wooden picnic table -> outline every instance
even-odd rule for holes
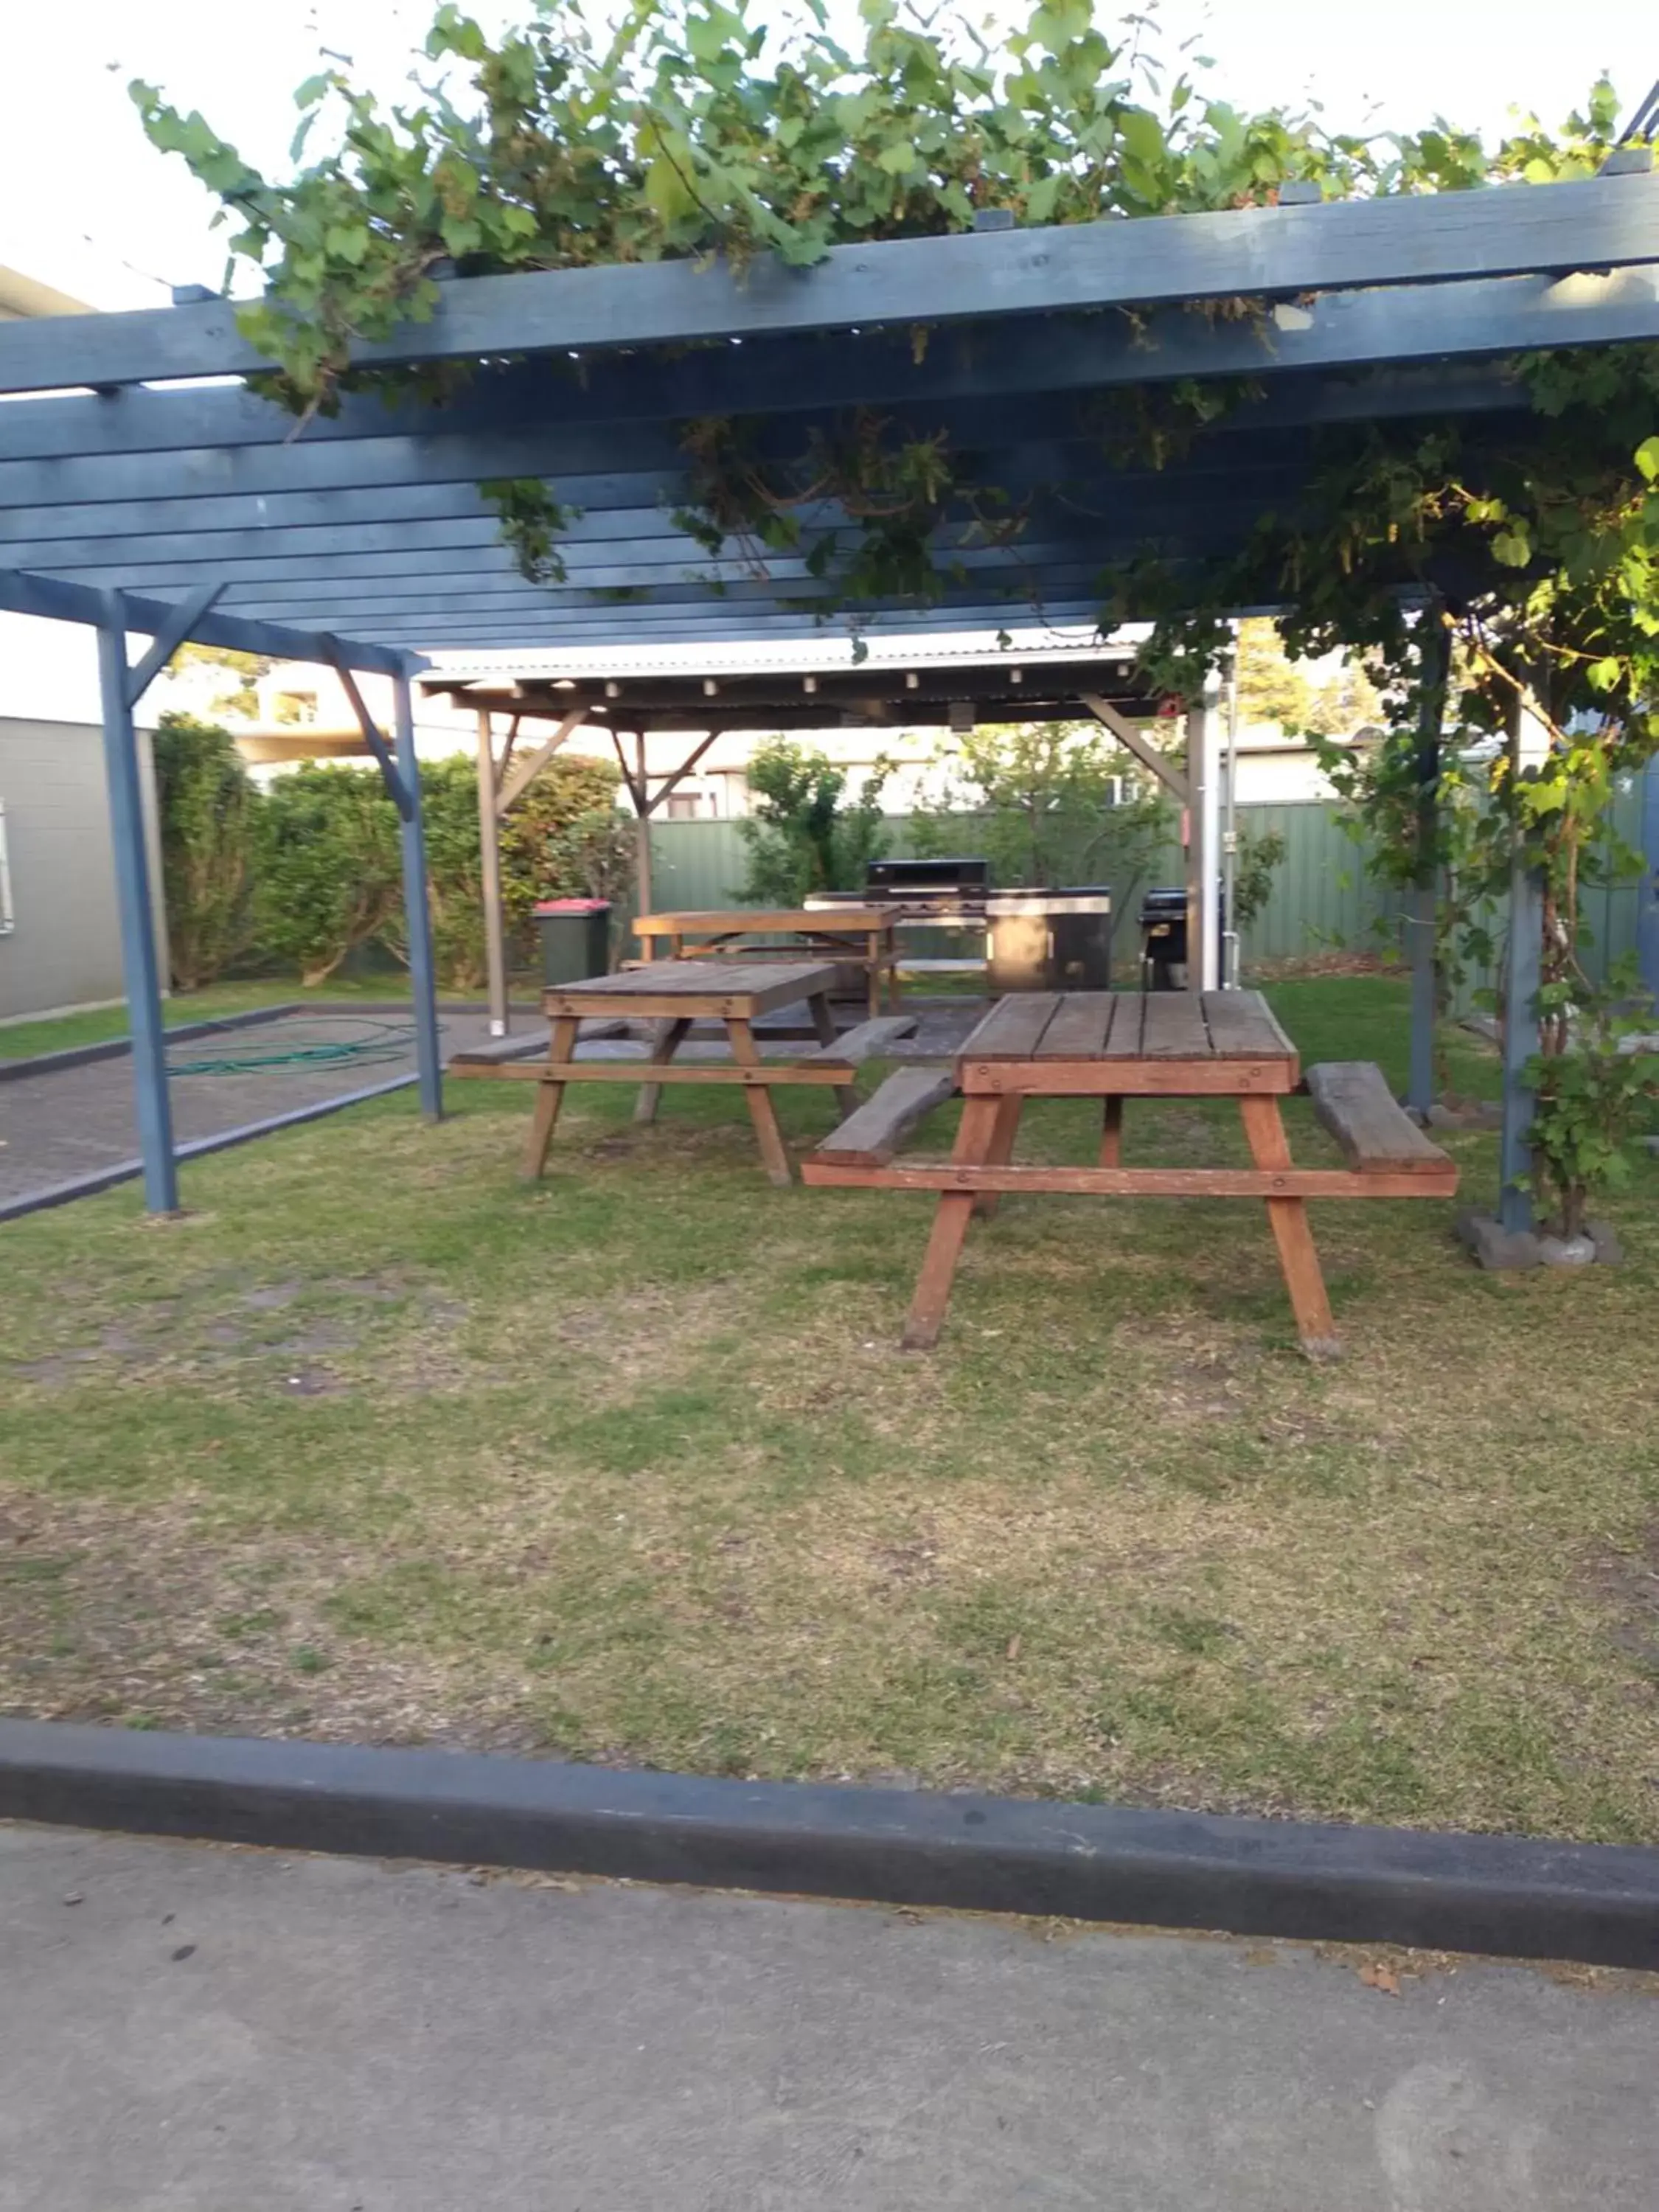
[[[770,1094],[775,1085],[801,1085],[833,1088],[843,1115],[857,1104],[854,1086],[858,1064],[915,1023],[908,1018],[885,1018],[838,1036],[828,998],[836,971],[823,963],[703,959],[650,963],[623,973],[549,988],[542,1000],[552,1026],[548,1060],[469,1065],[456,1071],[471,1076],[532,1081],[538,1087],[522,1170],[532,1181],[541,1176],[568,1084],[579,1081],[641,1084],[635,1120],[651,1121],[664,1084],[738,1085],[744,1092],[763,1164],[774,1183],[789,1185],[793,1174]],[[580,1023],[588,1018],[646,1020],[656,1024],[649,1060],[575,1059]],[[751,1027],[758,1015],[805,1000],[810,1011],[819,1048],[786,1061],[763,1062]],[[728,1061],[675,1060],[676,1054],[696,1020],[723,1023],[732,1052]]]
[[[936,1343],[970,1218],[994,1210],[999,1194],[1025,1191],[1114,1196],[1249,1197],[1264,1200],[1304,1348],[1316,1357],[1335,1350],[1335,1332],[1306,1210],[1310,1197],[1431,1197],[1455,1191],[1455,1165],[1405,1117],[1371,1066],[1346,1063],[1311,1072],[1316,1108],[1351,1162],[1346,1168],[1300,1170],[1293,1166],[1279,1103],[1301,1083],[1297,1051],[1258,993],[1081,993],[1015,994],[999,1000],[963,1044],[954,1073],[964,1104],[951,1161],[895,1161],[886,1146],[878,1094],[803,1169],[806,1182],[939,1191],[939,1206],[903,1337],[908,1347]],[[1236,1097],[1253,1164],[1249,1169],[1123,1166],[1123,1103],[1133,1097]],[[1022,1109],[1027,1097],[1099,1097],[1103,1121],[1097,1166],[1015,1165],[1012,1157]],[[909,1110],[893,1079],[895,1118]]]
[[[651,956],[659,942],[665,941],[672,959],[729,957],[753,950],[753,939],[786,935],[803,939],[800,954],[857,964],[866,972],[868,1014],[873,1018],[881,1012],[884,1001],[895,1012],[898,1004],[895,917],[884,908],[848,905],[822,908],[744,908],[666,912],[638,917],[633,928]],[[789,957],[788,950],[781,947],[771,957]]]

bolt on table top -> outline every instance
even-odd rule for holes
[[[1297,1051],[1258,993],[1247,991],[1200,993],[1048,993],[1012,994],[1000,1000],[964,1041],[957,1057],[960,1086],[966,1093],[1026,1091],[1055,1094],[1290,1092],[1300,1081]]]

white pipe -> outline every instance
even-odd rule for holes
[[[1237,662],[1238,625],[1234,623],[1234,650],[1229,664],[1226,684],[1227,733],[1222,849],[1224,884],[1223,906],[1225,926],[1222,933],[1222,988],[1238,988],[1241,940],[1236,918],[1236,883],[1237,868],[1237,775],[1239,724]]]
[[[1218,866],[1220,823],[1219,763],[1219,685],[1213,678],[1206,684],[1201,710],[1195,717],[1195,760],[1188,765],[1191,777],[1190,801],[1195,816],[1195,843],[1200,860],[1199,903],[1200,930],[1199,957],[1200,988],[1209,991],[1221,988],[1220,878]]]

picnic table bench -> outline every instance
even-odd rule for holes
[[[1258,993],[1027,994],[1001,999],[963,1043],[949,1084],[925,1083],[926,1070],[905,1070],[891,1078],[803,1164],[808,1183],[938,1191],[938,1210],[903,1335],[906,1346],[923,1349],[937,1342],[969,1221],[1012,1191],[1124,1196],[1236,1197],[1264,1200],[1303,1347],[1312,1357],[1330,1355],[1339,1347],[1306,1211],[1309,1199],[1439,1197],[1455,1194],[1456,1165],[1409,1121],[1370,1063],[1334,1063],[1309,1070],[1308,1086],[1316,1115],[1343,1150],[1346,1167],[1301,1169],[1293,1165],[1279,1102],[1300,1086],[1298,1053]],[[1249,1168],[1126,1167],[1121,1160],[1124,1102],[1131,1097],[1236,1097],[1253,1164]],[[1016,1165],[1012,1157],[1022,1109],[1028,1097],[1098,1097],[1103,1122],[1097,1166]],[[965,1101],[951,1160],[896,1159],[899,1138],[951,1089]]]
[[[895,1012],[898,1004],[896,939],[893,915],[884,908],[848,905],[823,908],[745,908],[667,912],[640,916],[633,924],[635,933],[651,953],[662,942],[673,960],[762,957],[779,959],[828,958],[863,969],[866,978],[868,1012],[872,1018],[880,1014],[884,1002]],[[804,941],[797,947],[756,948],[755,939],[791,935]]]
[[[914,1018],[884,1016],[838,1036],[828,998],[835,969],[822,963],[701,959],[647,963],[627,972],[547,988],[542,1002],[552,1025],[547,1059],[457,1066],[455,1073],[536,1084],[536,1104],[523,1155],[523,1174],[532,1181],[541,1176],[568,1084],[599,1082],[641,1084],[635,1120],[653,1119],[662,1085],[737,1085],[744,1090],[763,1164],[772,1182],[788,1186],[793,1174],[770,1093],[775,1086],[797,1085],[833,1089],[843,1115],[851,1115],[858,1103],[854,1085],[858,1065],[915,1026]],[[578,1036],[584,1019],[619,1018],[656,1024],[649,1059],[575,1059]],[[763,1061],[751,1027],[760,1014],[805,1000],[819,1042],[817,1048],[787,1060]],[[723,1023],[732,1052],[729,1061],[676,1060],[675,1055],[697,1019]]]

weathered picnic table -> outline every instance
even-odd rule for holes
[[[634,933],[649,950],[665,941],[672,959],[754,957],[756,937],[792,936],[803,939],[802,945],[761,954],[762,957],[810,957],[860,966],[866,975],[868,1015],[878,1016],[884,1000],[893,1011],[897,1008],[896,944],[893,915],[884,908],[847,905],[823,908],[746,908],[666,912],[637,917]]]
[[[938,1190],[940,1199],[903,1337],[907,1346],[923,1349],[937,1341],[970,1218],[991,1212],[1002,1192],[1264,1200],[1304,1349],[1315,1357],[1336,1350],[1335,1331],[1306,1212],[1309,1198],[1437,1197],[1455,1193],[1456,1166],[1407,1119],[1370,1063],[1338,1063],[1310,1070],[1308,1085],[1318,1116],[1336,1138],[1348,1166],[1297,1170],[1292,1164],[1279,1100],[1300,1087],[1298,1053],[1256,992],[1024,994],[1000,1000],[962,1045],[951,1084],[926,1088],[915,1070],[894,1077],[803,1165],[807,1182]],[[1253,1165],[1247,1169],[1122,1165],[1123,1105],[1133,1097],[1237,1097]],[[1015,1165],[1012,1156],[1023,1104],[1030,1097],[1099,1097],[1103,1123],[1097,1166]],[[896,1160],[897,1137],[952,1087],[965,1101],[951,1161]]]
[[[774,1183],[789,1185],[793,1174],[770,1093],[775,1085],[803,1085],[833,1088],[843,1114],[854,1110],[856,1066],[915,1024],[905,1017],[878,1018],[838,1036],[828,999],[835,969],[822,963],[746,962],[702,958],[650,963],[623,973],[549,988],[542,1001],[552,1025],[548,1060],[468,1065],[456,1073],[537,1084],[536,1104],[523,1158],[523,1173],[532,1181],[541,1176],[567,1085],[574,1081],[641,1084],[635,1120],[651,1121],[664,1084],[738,1085],[744,1091],[764,1167]],[[656,1024],[648,1060],[605,1058],[578,1061],[575,1053],[581,1021],[588,1018],[643,1020]],[[787,1060],[763,1061],[751,1026],[764,1012],[805,1001],[819,1042],[817,1049]],[[699,1018],[723,1024],[732,1051],[729,1061],[675,1060],[679,1048]]]

